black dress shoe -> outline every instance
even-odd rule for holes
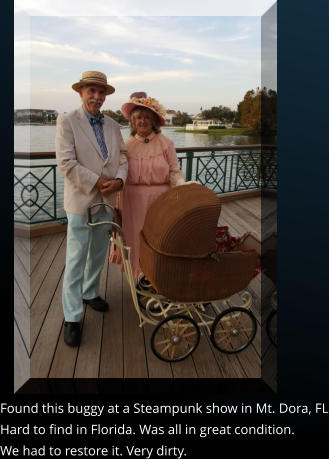
[[[80,323],[78,322],[65,322],[64,325],[64,340],[67,345],[72,346],[78,346],[80,342],[81,333],[80,330]]]
[[[83,299],[83,302],[93,308],[94,310],[104,312],[108,310],[108,303],[100,297],[99,296],[93,299],[88,299],[90,300]]]

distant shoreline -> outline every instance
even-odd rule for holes
[[[176,132],[193,133],[211,134],[230,135],[245,135],[250,136],[261,135],[245,128],[227,128],[223,129],[209,129],[193,130],[177,129]]]
[[[24,122],[20,122],[22,123],[15,122],[14,125],[17,126],[29,126],[27,125],[34,126],[56,126],[56,123],[51,122],[45,123],[40,123],[34,122],[36,123]]]

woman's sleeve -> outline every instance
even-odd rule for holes
[[[180,169],[176,152],[174,145],[172,141],[171,140],[168,147],[166,150],[166,158],[169,165],[169,174],[170,186],[173,187],[180,185],[181,185],[186,182],[183,174]]]

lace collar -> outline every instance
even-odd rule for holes
[[[150,142],[155,136],[156,135],[154,131],[152,131],[150,135],[146,137],[139,136],[138,134],[135,134],[135,138],[139,141],[143,143],[147,143],[146,144]]]

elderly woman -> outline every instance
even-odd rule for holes
[[[122,213],[122,227],[127,245],[131,247],[131,261],[134,275],[136,279],[141,272],[139,261],[139,234],[143,226],[146,213],[150,206],[156,198],[171,187],[185,183],[183,176],[180,170],[176,153],[173,142],[161,133],[160,127],[165,124],[164,116],[165,111],[156,99],[148,97],[145,92],[137,92],[130,95],[130,101],[122,106],[121,110],[125,118],[130,121],[130,138],[126,141],[128,164],[128,175],[125,187],[118,198],[118,206]],[[121,263],[121,256],[118,248],[111,248],[110,262]]]

